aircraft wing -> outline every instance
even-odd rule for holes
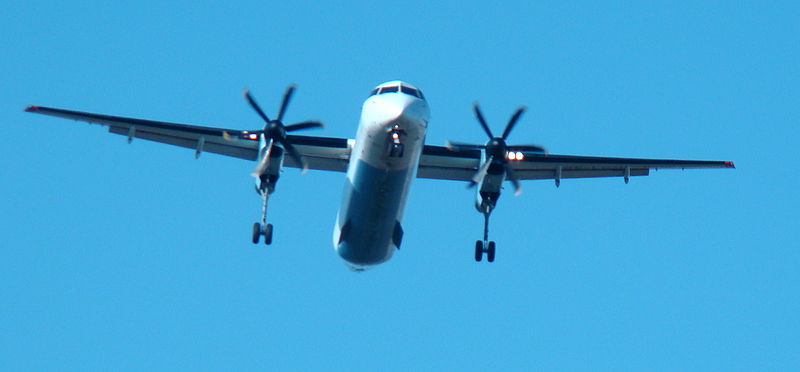
[[[38,106],[30,106],[24,111],[104,125],[108,127],[109,132],[125,136],[130,140],[138,138],[194,149],[197,156],[204,151],[255,161],[258,157],[259,140],[247,138],[247,132],[242,130],[173,123],[139,119],[114,116]],[[346,171],[350,150],[348,139],[323,137],[289,135],[289,139],[306,159],[310,169]],[[284,166],[298,167],[292,158],[287,156],[284,162]]]
[[[421,155],[417,175],[418,178],[423,178],[453,180],[470,181],[480,165],[481,155],[481,150],[471,150],[455,151],[442,146],[425,145]]]
[[[350,155],[354,142],[345,138],[324,137],[295,135],[288,135],[287,137],[303,156],[307,162],[309,169],[314,169],[343,172],[347,171]],[[284,166],[299,168],[302,166],[296,163],[291,156],[285,156],[284,161]]]
[[[520,180],[537,179],[547,179],[613,177],[646,176],[653,169],[728,168],[734,168],[734,164],[728,161],[679,160],[601,157],[546,154],[531,152],[520,152],[519,160],[509,161]],[[477,171],[481,161],[481,150],[466,150],[456,151],[440,146],[425,146],[420,162],[417,177],[425,178],[470,181]]]

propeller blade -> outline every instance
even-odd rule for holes
[[[522,106],[512,115],[501,137],[504,141],[505,140],[507,139],[511,131],[521,116],[527,108],[528,107]]]
[[[267,116],[262,110],[250,93],[248,89],[244,89],[243,93],[246,99],[250,105],[268,125],[270,122],[269,118]]]
[[[324,123],[316,121],[306,121],[285,126],[285,131],[290,132],[307,129],[318,128],[323,128],[325,127]]]
[[[296,88],[296,84],[291,84],[287,89],[283,97],[277,116],[277,121],[281,123],[289,102],[293,93]]]
[[[510,164],[506,163],[505,166],[505,170],[508,181],[509,180],[512,182],[514,189],[515,196],[518,196],[522,191],[519,179],[515,172],[512,168]]]
[[[460,151],[469,150],[481,150],[485,148],[485,145],[470,144],[446,140],[445,145],[446,148],[452,151],[456,151],[456,152]]]
[[[488,169],[494,159],[494,156],[489,156],[486,161],[485,161],[474,175],[473,174],[472,181],[474,183],[479,183],[485,176],[488,171]]]
[[[484,130],[490,138],[494,138],[494,136],[491,131],[486,122],[479,107],[477,102],[476,101],[473,105],[476,116],[478,118],[479,122]]]
[[[545,153],[547,152],[546,148],[540,145],[536,145],[530,144],[532,145],[520,145],[508,146],[508,150],[511,151],[534,152],[538,152]]]
[[[273,145],[274,142],[270,137],[266,145],[266,150],[264,155],[254,170],[251,174],[254,177],[260,177],[265,172],[268,165]]]
[[[295,161],[301,168],[301,172],[305,172],[307,169],[307,164],[304,158],[293,145],[289,142],[284,140],[280,142],[288,153]]]

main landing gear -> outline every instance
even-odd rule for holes
[[[475,246],[475,261],[479,263],[482,259],[484,253],[486,253],[488,263],[489,262],[494,262],[496,245],[494,241],[488,241],[488,233],[489,213],[484,213],[485,220],[483,240],[476,241]]]
[[[495,257],[495,241],[485,241],[477,240],[475,247],[475,260],[479,263],[482,259],[484,252],[486,253],[488,262],[493,262]]]
[[[256,222],[253,226],[252,236],[252,240],[254,244],[258,244],[261,235],[265,236],[264,237],[264,244],[268,245],[271,244],[272,240],[273,224],[267,224],[263,225],[260,223]]]
[[[272,120],[265,114],[247,89],[244,92],[244,96],[248,103],[264,121],[263,129],[233,132],[241,139],[250,140],[259,140],[258,164],[252,174],[256,178],[256,190],[263,198],[261,223],[257,222],[253,225],[252,236],[253,243],[257,244],[263,235],[264,243],[268,245],[272,243],[273,226],[266,222],[268,196],[273,192],[282,168],[285,150],[296,166],[304,170],[307,168],[307,163],[301,153],[293,146],[291,137],[286,133],[307,129],[324,127],[323,123],[316,121],[308,121],[287,125],[283,123],[284,113],[295,89],[295,85],[290,85],[284,93],[276,119]],[[223,132],[225,139],[234,138],[227,132]]]
[[[261,191],[263,198],[261,223],[258,222],[254,223],[252,233],[252,242],[257,245],[262,235],[264,238],[264,244],[269,245],[273,242],[272,241],[273,225],[266,223],[267,205],[270,191],[266,190]]]

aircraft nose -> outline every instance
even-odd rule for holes
[[[391,106],[387,112],[391,112],[392,119],[410,119],[413,121],[422,121],[426,116],[427,112],[427,108],[424,102],[413,97],[403,95],[399,95],[387,103]]]
[[[396,118],[402,116],[408,109],[411,105],[410,100],[406,97],[399,95],[394,96],[386,98],[392,98],[386,100],[384,109],[386,114],[391,117]]]

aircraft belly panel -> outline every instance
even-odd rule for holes
[[[363,161],[359,161],[355,166],[354,177],[346,179],[341,207],[337,223],[339,234],[335,242],[339,255],[350,263],[364,266],[375,265],[390,259],[396,247],[393,240],[395,229],[404,208],[406,191],[414,168],[391,170],[377,168]]]

